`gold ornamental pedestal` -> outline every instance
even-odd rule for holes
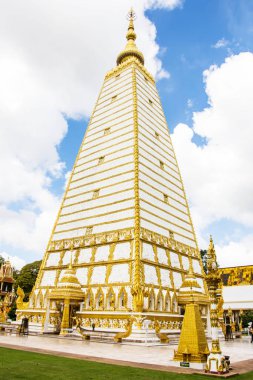
[[[207,361],[206,372],[223,374],[229,371],[229,365],[222,353],[220,346],[218,335],[219,327],[219,307],[218,309],[219,302],[222,296],[220,286],[221,288],[221,281],[217,263],[216,255],[212,237],[210,237],[210,242],[207,255],[207,273],[206,280],[209,291],[210,299],[211,302],[210,307],[211,333],[212,341],[212,345],[210,354]]]
[[[179,362],[179,366],[204,369],[206,364],[209,351],[204,328],[200,312],[199,305],[208,305],[208,297],[203,292],[193,272],[192,261],[190,261],[189,271],[179,291],[178,298],[179,303],[185,306],[185,312],[178,348],[175,352],[173,360]]]

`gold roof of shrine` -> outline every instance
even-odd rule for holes
[[[198,282],[194,274],[192,263],[192,260],[189,260],[189,270],[179,290],[178,295],[178,303],[181,304],[196,303],[200,304],[204,304],[209,303],[209,301],[208,297],[204,292]]]
[[[84,293],[79,282],[77,278],[75,269],[73,269],[72,264],[72,260],[67,270],[66,269],[64,273],[56,288],[52,289],[49,296],[50,299],[59,300],[65,299],[76,300],[82,300],[84,297]]]
[[[0,282],[3,282],[14,283],[13,274],[13,269],[11,264],[9,260],[6,261],[1,265],[0,270]]]

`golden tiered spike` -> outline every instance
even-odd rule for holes
[[[136,38],[136,34],[134,28],[134,24],[135,14],[132,8],[131,9],[128,15],[129,21],[128,31],[126,36],[127,42],[125,49],[118,55],[117,60],[117,65],[119,65],[127,60],[127,59],[131,57],[135,57],[139,60],[142,65],[144,65],[144,58],[143,54],[139,51],[135,43]]]

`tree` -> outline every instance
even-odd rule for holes
[[[253,322],[253,311],[251,310],[245,310],[242,315],[242,327],[244,328],[248,327],[248,323]]]
[[[0,255],[0,268],[1,266],[1,265],[5,263],[5,259]]]
[[[19,285],[24,291],[25,295],[24,301],[28,301],[31,291],[35,283],[42,261],[40,260],[41,261],[36,261],[31,263],[24,266],[17,275],[16,281],[15,284],[15,292],[17,289]]]
[[[16,320],[16,309],[17,309],[16,305],[16,301],[14,301],[11,306],[11,308],[8,314],[8,317],[12,320]]]
[[[207,250],[200,250],[201,257],[203,265],[203,270],[204,268],[205,273],[207,273]]]

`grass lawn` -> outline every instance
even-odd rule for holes
[[[44,354],[40,354],[4,348],[0,348],[0,379],[6,379],[10,380],[19,379],[52,379],[56,380],[60,379],[73,380],[85,379],[90,380],[97,379],[124,380],[128,379],[135,380],[147,380],[149,379],[156,380],[206,380],[210,377],[199,375],[188,375],[172,373],[143,369],[106,364],[99,363],[76,359],[67,358]],[[247,380],[253,378],[253,372],[247,374],[233,377],[234,380]]]

